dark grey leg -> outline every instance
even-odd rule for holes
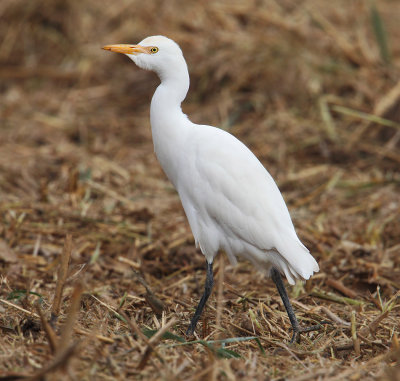
[[[195,313],[187,330],[186,334],[190,336],[194,333],[197,323],[203,311],[205,305],[212,291],[213,285],[213,270],[212,263],[208,263],[208,261],[206,261],[207,268],[207,272],[205,284],[205,289],[201,299],[196,309]]]
[[[290,342],[292,343],[296,342],[300,342],[300,334],[304,332],[314,331],[322,328],[320,324],[304,328],[301,328],[296,317],[291,304],[284,285],[280,274],[278,270],[272,267],[271,272],[271,277],[275,284],[281,297],[291,323],[293,331],[293,335]]]

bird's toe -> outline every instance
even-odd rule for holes
[[[291,344],[295,343],[300,343],[300,337],[302,333],[317,331],[321,330],[324,326],[322,325],[331,324],[331,323],[327,321],[323,321],[318,324],[306,327],[301,327],[299,326],[294,328],[292,337],[290,341]]]

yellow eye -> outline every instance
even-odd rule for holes
[[[152,47],[150,50],[151,53],[154,54],[158,52],[160,50],[156,47]]]

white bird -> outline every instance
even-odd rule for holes
[[[213,287],[212,263],[219,250],[224,250],[234,265],[238,257],[248,260],[272,277],[285,306],[293,328],[292,341],[298,340],[301,332],[319,329],[319,325],[301,329],[293,311],[280,274],[284,274],[290,284],[294,284],[296,279],[309,279],[319,268],[317,262],[298,238],[285,202],[274,180],[253,153],[240,141],[228,132],[212,126],[193,124],[181,110],[181,105],[189,89],[189,77],[187,65],[180,48],[173,40],[163,36],[154,36],[146,38],[137,45],[124,44],[103,46],[103,49],[125,54],[140,68],[156,72],[161,81],[151,101],[150,120],[155,153],[165,173],[178,192],[196,243],[206,258],[207,268],[205,290],[186,334],[192,335]]]

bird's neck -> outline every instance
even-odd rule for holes
[[[161,83],[157,89],[153,97],[151,105],[153,109],[155,105],[159,109],[159,107],[170,107],[179,108],[186,96],[189,88],[190,79],[186,63],[182,57],[182,61],[178,61],[173,68],[164,69],[164,70],[157,73],[161,81]]]
[[[157,73],[161,81],[152,98],[150,113],[151,123],[153,133],[158,130],[162,130],[162,135],[168,135],[168,131],[171,130],[171,132],[184,124],[180,123],[177,123],[180,118],[186,117],[181,110],[181,103],[185,98],[189,88],[189,75],[186,63],[183,57],[181,58],[183,59],[175,61],[172,65],[165,66]]]
[[[184,143],[186,135],[187,127],[191,124],[181,109],[181,102],[185,99],[189,86],[189,76],[185,62],[184,67],[173,74],[166,76],[160,75],[161,82],[154,94],[151,102],[150,117],[154,149],[158,159],[165,172],[175,186],[177,181],[174,177],[177,172],[178,158],[177,153]]]

